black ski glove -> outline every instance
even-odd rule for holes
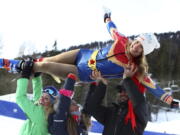
[[[22,78],[26,78],[29,79],[30,77],[32,72],[33,66],[34,63],[32,59],[29,59],[25,60],[22,66],[23,68],[22,69],[21,76]]]
[[[177,102],[173,100],[174,101],[172,101],[170,106],[172,107],[170,108],[179,108],[179,102]]]
[[[18,64],[16,66],[16,70],[19,74],[22,70],[22,67],[25,61],[24,60],[20,60]]]
[[[34,75],[34,77],[39,77],[41,74],[41,72],[35,72]]]
[[[109,18],[111,18],[111,12],[107,13],[105,13],[104,16],[104,23],[106,23],[106,19]]]

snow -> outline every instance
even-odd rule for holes
[[[9,117],[1,116],[0,114],[0,128],[1,126],[0,134],[3,135],[18,135],[19,132],[21,127],[24,122],[24,120],[17,119]]]
[[[175,110],[167,112],[168,111],[162,110],[160,111],[159,111],[158,115],[156,115],[152,114],[152,116],[153,122],[148,122],[147,126],[145,130],[145,131],[149,131],[161,133],[165,133],[169,135],[180,135],[180,130],[179,126],[180,122],[180,112],[179,110]],[[24,120],[14,118],[1,115],[1,112],[0,115],[0,125],[1,129],[0,134],[3,135],[18,135],[18,133],[21,127],[24,122]],[[0,100],[3,101],[3,100],[6,101],[14,102],[15,101],[14,94],[9,94],[11,95],[1,96],[0,95]],[[89,135],[101,135],[98,133],[94,133],[90,132]],[[92,118],[93,121],[96,119]]]
[[[158,115],[158,117],[157,121],[153,122],[148,122],[148,124],[146,128],[146,131],[153,131],[163,133],[175,134],[180,135],[180,130],[179,126],[180,122],[180,112],[176,111],[172,112],[167,112],[163,110],[161,110]]]
[[[1,129],[0,134],[3,135],[18,135],[19,132],[21,127],[24,122],[24,120],[21,120],[13,118],[2,116],[0,114],[0,125]],[[91,131],[89,135],[101,135],[98,133],[93,133]]]

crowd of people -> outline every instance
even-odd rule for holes
[[[149,54],[155,49],[160,47],[158,40],[154,34],[142,34],[140,35],[132,41],[123,35],[119,33],[116,26],[111,19],[111,13],[105,13],[104,18],[108,31],[114,40],[113,44],[100,50],[80,49],[70,51],[59,54],[55,56],[38,59],[32,59],[22,60],[17,67],[21,75],[17,81],[16,98],[17,103],[27,116],[27,119],[20,132],[20,135],[87,135],[91,126],[91,115],[100,123],[104,126],[103,135],[142,135],[147,125],[149,114],[146,100],[144,94],[146,90],[153,94],[156,97],[173,107],[179,107],[179,103],[174,101],[172,96],[167,93],[153,82],[148,75],[148,66],[145,55]],[[116,87],[117,91],[116,102],[109,106],[101,105],[105,96],[109,78],[121,78],[122,80]],[[73,98],[75,92],[75,88],[74,86],[76,81],[89,82],[89,90],[84,104],[82,109]],[[43,89],[41,73],[46,73],[60,78],[64,78],[65,80],[63,87],[58,89],[53,86],[48,86]],[[29,82],[32,77],[33,99],[31,100],[26,96]]]
[[[17,103],[25,113],[27,115],[27,119],[21,130],[20,134],[27,135],[33,134],[46,135],[46,134],[57,135],[61,134],[64,135],[87,135],[91,125],[91,115],[99,122],[104,126],[103,135],[107,135],[112,134],[116,135],[120,134],[129,135],[137,134],[142,135],[148,121],[148,113],[147,104],[143,93],[139,91],[137,86],[133,82],[131,78],[136,71],[133,67],[125,68],[124,75],[127,77],[123,79],[121,83],[117,85],[117,102],[110,107],[103,106],[102,101],[105,95],[108,82],[105,78],[102,77],[101,72],[96,70],[92,72],[91,78],[96,82],[91,83],[89,89],[83,109],[81,110],[76,102],[72,98],[74,94],[74,85],[77,78],[75,74],[69,73],[62,88],[59,90],[52,86],[48,86],[42,89],[42,82],[41,78],[40,73],[32,73],[33,67],[33,59],[24,62],[23,69],[21,73],[21,77],[18,79],[17,84],[16,99]],[[32,82],[33,88],[33,93],[34,97],[33,100],[29,100],[26,95],[28,83],[30,76],[33,76]]]

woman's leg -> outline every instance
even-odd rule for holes
[[[77,50],[67,51],[69,52],[64,52],[60,54],[50,57],[46,57],[40,62],[35,62],[33,68],[34,72],[41,72],[49,74],[54,78],[58,78],[56,77],[63,78],[67,78],[65,77],[69,74],[67,73],[72,73],[78,76],[78,72],[77,67],[73,64],[75,64],[76,57],[80,49],[75,49]]]
[[[35,73],[36,72],[41,72],[49,74],[53,76],[56,76],[60,78],[66,78],[66,77],[69,73],[73,73],[74,74],[78,77],[78,71],[76,66],[75,65],[67,64],[60,63],[50,62],[35,62],[34,65],[33,69]]]
[[[60,54],[54,56],[48,57],[43,58],[43,62],[54,62],[59,63],[70,64],[74,65],[76,58],[77,55],[80,49],[77,49],[75,50],[64,52]]]

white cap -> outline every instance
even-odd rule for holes
[[[160,47],[160,43],[158,41],[156,36],[152,33],[143,33],[145,34],[141,34],[136,38],[134,39],[137,40],[142,44],[144,52],[144,55],[146,55],[150,53],[155,49],[161,48]]]

